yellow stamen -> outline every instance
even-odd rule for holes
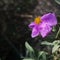
[[[36,17],[34,21],[36,24],[40,24],[42,20],[41,20],[40,16],[38,17]]]

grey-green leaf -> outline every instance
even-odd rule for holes
[[[25,58],[22,60],[33,60],[35,59],[29,58]]]
[[[42,56],[42,60],[46,60],[46,55],[45,52]]]
[[[52,49],[52,53],[55,53],[58,49],[60,46],[60,45],[55,45]]]
[[[44,41],[40,44],[45,45],[54,45],[52,43],[45,41]]]
[[[57,40],[52,43],[54,45],[58,44],[57,45],[60,43],[60,40]]]
[[[33,52],[34,52],[33,48],[27,43],[29,42],[25,42],[25,46],[28,51]]]
[[[60,0],[55,0],[56,3],[60,5]]]
[[[38,55],[38,58],[41,56],[45,55],[43,54],[47,55],[49,53],[42,51],[40,51]]]

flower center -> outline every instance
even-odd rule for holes
[[[40,17],[41,16],[37,17],[36,17],[34,21],[36,24],[40,24],[42,21]]]

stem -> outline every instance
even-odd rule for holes
[[[25,17],[26,18],[33,18],[33,16],[32,15],[24,14],[20,14],[22,15],[17,14],[17,16],[19,16],[23,18]]]
[[[55,37],[56,38],[57,38],[60,32],[60,27]]]

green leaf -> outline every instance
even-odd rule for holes
[[[60,46],[60,45],[55,45],[52,49],[52,53],[55,53],[58,49]]]
[[[54,45],[52,43],[45,41],[44,41],[40,44],[45,45]]]
[[[29,58],[25,58],[22,60],[33,60],[35,59]]]
[[[29,42],[25,42],[25,46],[28,51],[33,52],[34,52],[33,48],[27,43]]]
[[[55,0],[56,3],[60,5],[60,0]]]

